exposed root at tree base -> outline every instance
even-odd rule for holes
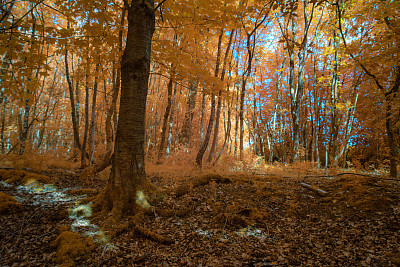
[[[137,190],[136,197],[136,203],[132,204],[128,212],[121,210],[121,203],[113,203],[111,196],[109,184],[98,196],[86,199],[84,202],[93,202],[92,207],[94,212],[92,218],[95,223],[101,225],[111,239],[123,234],[127,234],[131,237],[140,236],[159,243],[166,244],[170,244],[174,242],[172,240],[142,226],[144,220],[146,216],[154,217],[154,216],[158,215],[162,217],[182,217],[187,215],[192,209],[188,207],[181,210],[172,210],[154,207],[150,204],[158,203],[165,198],[159,188],[149,182],[140,188],[143,190]]]

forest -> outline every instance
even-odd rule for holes
[[[218,0],[94,0],[36,0],[30,1],[0,0],[0,266],[294,266],[303,265],[326,266],[400,266],[400,183],[398,162],[400,157],[400,2],[396,0]]]

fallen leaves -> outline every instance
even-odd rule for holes
[[[228,266],[242,265],[259,266],[307,265],[319,266],[332,265],[398,266],[400,262],[399,242],[400,238],[400,218],[398,193],[400,188],[397,183],[344,176],[338,179],[312,178],[312,183],[330,194],[322,197],[315,192],[300,187],[297,179],[277,179],[263,175],[255,177],[229,177],[229,184],[206,178],[200,186],[193,186],[179,197],[173,194],[164,201],[157,204],[154,216],[146,218],[142,226],[157,233],[172,239],[173,243],[169,245],[163,245],[145,238],[122,235],[103,246],[97,245],[92,252],[90,258],[79,256],[74,258],[77,265],[98,266],[118,266],[133,265],[154,266],[165,265],[178,266],[182,265],[195,266],[205,265]],[[58,236],[58,228],[73,223],[65,216],[61,216],[55,221],[52,217],[64,210],[66,206],[41,207],[27,204],[25,210],[18,214],[10,214],[0,218],[1,261],[6,265],[33,266],[51,265],[56,257],[56,250],[50,246]],[[157,213],[158,208],[176,211],[187,207],[188,213],[183,217],[174,216],[166,218]],[[58,188],[70,187],[75,180],[71,177],[59,178]],[[11,187],[1,187],[0,189],[11,195],[16,192]],[[161,176],[152,181],[163,188],[164,182]],[[239,220],[235,220],[235,216],[247,220],[244,224]]]

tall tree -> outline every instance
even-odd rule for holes
[[[127,216],[136,214],[142,208],[146,208],[149,204],[145,199],[150,187],[145,175],[144,145],[145,139],[145,125],[146,103],[150,68],[151,46],[153,33],[155,29],[155,15],[154,0],[133,0],[128,8],[128,30],[125,50],[122,57],[121,70],[122,83],[118,125],[116,135],[114,156],[112,162],[112,168],[108,184],[103,192],[98,198],[99,207],[104,211],[110,214],[110,218],[109,223],[117,223],[122,216]]]

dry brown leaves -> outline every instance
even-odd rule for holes
[[[288,178],[265,175],[255,176],[229,176],[231,183],[210,182],[200,186],[192,186],[183,194],[166,196],[166,200],[158,204],[157,208],[167,208],[171,210],[180,210],[189,207],[191,211],[184,217],[174,216],[166,219],[154,211],[154,215],[146,218],[143,226],[173,240],[172,245],[162,245],[146,239],[124,235],[119,237],[106,247],[97,246],[90,256],[74,259],[76,265],[99,266],[125,266],[129,265],[150,266],[168,265],[173,266],[244,266],[292,266],[297,265],[330,266],[398,266],[400,262],[400,218],[399,183],[363,177],[345,176],[338,178],[312,178],[308,179]],[[58,211],[28,205],[23,212],[0,217],[1,248],[0,261],[6,265],[28,265],[35,266],[52,265],[55,256],[51,243],[56,239],[58,226],[70,223],[67,219],[53,218]],[[174,179],[158,175],[149,178],[156,184],[167,189],[177,188],[189,178]],[[307,182],[328,192],[328,196],[319,196],[314,192],[300,186],[299,181]],[[69,186],[70,179],[60,177],[60,185]],[[12,189],[1,187],[0,189],[12,195]]]

